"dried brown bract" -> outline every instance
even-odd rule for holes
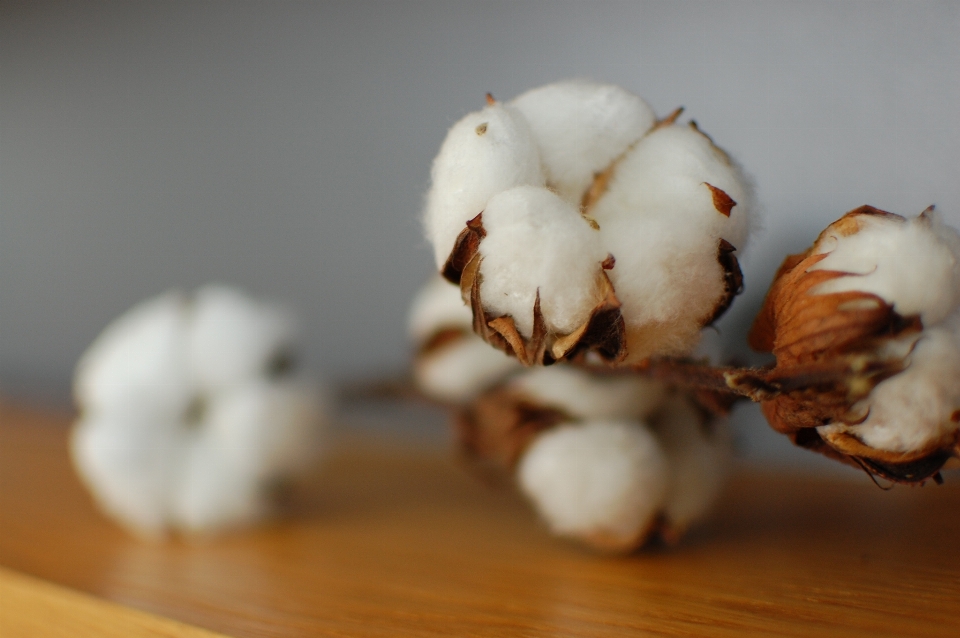
[[[934,476],[954,451],[957,428],[943,417],[952,412],[957,393],[947,390],[931,393],[938,414],[917,414],[913,387],[935,386],[937,371],[950,377],[958,368],[939,346],[937,355],[930,352],[930,339],[942,340],[948,349],[957,342],[952,327],[937,328],[953,311],[934,296],[915,290],[919,286],[952,285],[955,259],[922,217],[911,220],[866,205],[852,211],[827,228],[807,252],[787,257],[777,274],[750,334],[750,345],[756,350],[774,353],[777,363],[765,378],[780,394],[762,401],[762,409],[773,428],[789,436],[798,445],[850,462],[892,481],[914,483]],[[907,268],[918,268],[923,278],[904,277]],[[921,253],[934,256],[924,261],[915,258]],[[955,296],[956,290],[944,290],[947,297]]]

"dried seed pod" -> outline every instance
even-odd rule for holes
[[[481,392],[501,381],[519,368],[518,361],[484,343],[472,330],[472,315],[470,309],[464,305],[459,288],[436,274],[419,292],[411,307],[409,322],[409,332],[417,350],[413,365],[414,378],[419,390],[432,399],[445,403],[460,404],[472,400]]]
[[[483,339],[517,357],[527,365],[582,358],[592,351],[609,362],[638,361],[653,355],[687,355],[696,345],[702,328],[720,316],[743,286],[735,251],[744,247],[750,225],[750,192],[737,166],[694,125],[676,125],[680,110],[658,123],[644,101],[617,86],[570,80],[528,91],[508,105],[491,107],[526,120],[529,137],[517,133],[491,151],[484,146],[489,127],[481,135],[464,133],[487,112],[472,115],[452,129],[434,165],[434,183],[429,195],[425,223],[441,270],[450,281],[460,282],[474,315],[474,329]],[[587,225],[598,237],[577,228]]]
[[[72,435],[71,450],[75,467],[105,512],[139,534],[158,535],[171,530],[206,531],[253,522],[271,511],[271,488],[303,471],[316,456],[323,405],[315,384],[293,369],[294,327],[289,313],[274,305],[258,302],[231,288],[209,285],[189,297],[175,292],[146,301],[111,323],[91,346],[76,367],[75,394],[81,413]]]
[[[780,395],[763,403],[763,411],[774,428],[789,435],[798,444],[859,465],[873,473],[898,482],[919,482],[935,474],[952,455],[956,455],[960,412],[960,234],[940,222],[931,209],[912,220],[866,206],[851,211],[828,227],[806,253],[789,257],[780,269],[750,335],[751,347],[775,354],[778,363],[767,377],[782,390]]]

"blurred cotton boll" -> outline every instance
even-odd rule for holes
[[[289,310],[253,299],[231,287],[211,284],[190,295],[172,291],[140,303],[110,324],[81,358],[75,375],[75,398],[81,413],[72,435],[71,450],[76,469],[104,512],[132,531],[149,537],[172,531],[208,532],[255,522],[272,511],[274,487],[308,469],[320,451],[325,400],[320,386],[297,370],[295,355],[295,324]]]

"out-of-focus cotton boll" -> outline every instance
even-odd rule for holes
[[[173,530],[208,531],[252,522],[271,510],[270,488],[306,469],[318,451],[323,402],[317,385],[293,371],[292,351],[294,328],[289,314],[278,307],[251,299],[235,289],[209,285],[191,296],[171,292],[142,303],[113,322],[93,343],[78,365],[75,382],[76,401],[82,412],[72,436],[72,453],[76,469],[106,513],[134,531],[151,536]]]
[[[665,398],[665,387],[657,381],[633,375],[601,374],[566,365],[557,365],[549,367],[532,368],[510,382],[508,388],[539,404],[562,411],[569,416],[581,419],[621,420],[626,419],[645,419],[659,408]]]
[[[669,469],[665,455],[655,437],[640,423],[598,420],[579,424],[562,425],[542,433],[534,441],[519,463],[517,478],[521,487],[555,534],[586,540],[592,546],[613,551],[628,551],[641,544],[652,530],[668,489]]]
[[[656,117],[652,109],[639,97],[617,86],[584,80],[572,80],[559,82],[529,90],[513,100],[512,105],[525,116],[530,125],[539,148],[548,183],[567,201],[579,205],[597,173],[602,171],[655,124]]]
[[[428,193],[424,220],[428,237],[433,245],[437,267],[442,269],[454,245],[455,240],[468,221],[482,212],[489,199],[501,191],[520,185],[545,185],[538,149],[526,119],[510,106],[495,102],[478,112],[468,114],[451,128],[433,164],[431,189]]]
[[[796,396],[786,393],[762,404],[773,427],[797,440],[804,430],[816,427],[816,436],[802,435],[807,446],[835,455],[845,455],[870,471],[893,480],[917,483],[935,474],[950,456],[958,456],[957,433],[960,428],[960,232],[942,224],[931,209],[912,220],[864,205],[831,224],[806,253],[786,258],[751,332],[751,346],[775,353],[777,360],[776,377],[813,379],[831,373],[817,384],[818,391]]]
[[[487,234],[480,246],[480,291],[485,310],[495,316],[506,315],[511,316],[522,336],[531,338],[534,328],[534,308],[538,295],[547,331],[569,334],[585,323],[603,296],[598,282],[607,253],[600,244],[600,236],[582,217],[573,206],[545,188],[525,186],[504,191],[490,200],[483,214],[483,227]]]
[[[603,246],[617,258],[616,266],[609,274],[621,306],[627,332],[628,361],[635,361],[654,355],[676,355],[688,353],[697,344],[701,328],[726,306],[738,290],[731,290],[730,269],[740,270],[730,250],[744,248],[751,223],[750,196],[740,172],[706,136],[692,126],[667,125],[650,132],[616,165],[606,190],[589,212],[599,225]]]
[[[519,368],[517,360],[491,347],[472,332],[472,314],[462,300],[459,288],[436,275],[421,289],[410,308],[409,332],[417,348],[414,364],[414,378],[419,390],[429,397],[440,402],[458,404],[469,401]]]
[[[716,418],[710,419],[683,394],[675,394],[667,400],[663,410],[658,414],[656,424],[656,435],[670,463],[670,484],[664,502],[665,533],[675,537],[681,534],[692,524],[702,519],[710,510],[721,490],[732,458],[732,447],[725,420]]]
[[[205,286],[195,291],[190,301],[198,310],[192,316],[187,345],[189,364],[198,384],[206,391],[215,391],[229,388],[248,379],[270,372],[270,368],[282,367],[293,363],[296,327],[291,313],[278,305],[254,299],[235,289],[223,286]]]

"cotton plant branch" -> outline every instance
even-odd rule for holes
[[[524,458],[553,431],[597,419],[590,411],[573,414],[563,407],[570,397],[545,397],[515,390],[544,366],[578,366],[590,381],[604,387],[623,377],[652,383],[659,393],[678,393],[713,424],[740,399],[759,403],[771,426],[799,445],[896,482],[921,483],[956,461],[960,426],[960,233],[941,223],[931,208],[912,220],[864,205],[830,225],[807,252],[784,260],[750,335],[751,347],[774,355],[777,363],[759,368],[719,366],[695,353],[704,332],[728,309],[744,285],[738,259],[754,225],[752,187],[737,163],[693,122],[681,123],[682,108],[659,120],[644,100],[616,86],[570,80],[533,89],[506,103],[494,99],[453,126],[434,161],[424,220],[438,271],[452,286],[430,283],[460,315],[420,315],[414,337],[422,345],[413,370],[421,390],[460,408],[459,431],[464,449],[517,473],[521,485],[556,532],[589,540],[596,528],[565,528],[543,494],[524,488]],[[556,444],[554,465],[584,468],[569,448]],[[577,476],[583,490],[604,467],[601,453],[593,469]],[[657,442],[683,428],[653,426]],[[633,415],[630,422],[649,429],[651,415]],[[513,367],[492,355],[497,351],[509,356]],[[564,483],[563,472],[541,485]],[[633,541],[647,537],[634,526]]]

